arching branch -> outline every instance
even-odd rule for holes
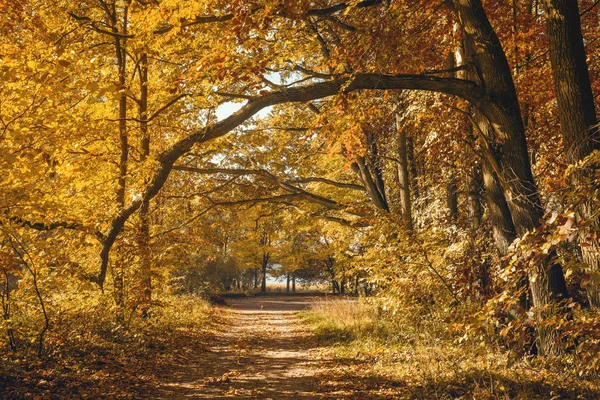
[[[156,196],[165,183],[176,161],[182,156],[191,150],[194,145],[203,143],[218,138],[227,134],[238,127],[264,108],[280,104],[299,102],[305,103],[310,101],[327,97],[343,92],[345,93],[357,90],[382,90],[407,89],[440,92],[458,96],[470,101],[475,107],[480,108],[485,112],[490,108],[492,103],[488,101],[482,89],[474,82],[453,78],[442,78],[433,76],[413,75],[356,74],[351,76],[340,76],[329,81],[315,83],[304,86],[288,88],[284,90],[273,92],[252,98],[239,110],[228,117],[182,139],[158,156],[158,168],[140,198],[127,205],[112,222],[106,236],[101,254],[101,268],[96,282],[102,287],[106,276],[109,259],[109,252],[128,218],[139,209],[143,201],[148,201]]]
[[[257,169],[238,169],[216,168],[205,169],[183,166],[173,166],[174,170],[190,172],[201,174],[224,174],[241,176],[242,175],[250,175],[259,176],[276,186],[286,191],[294,194],[304,199],[324,206],[329,209],[338,210],[343,210],[347,208],[346,206],[325,197],[309,192],[290,183],[281,180],[271,173],[265,170]]]

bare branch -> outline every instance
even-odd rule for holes
[[[176,103],[176,102],[185,97],[190,96],[190,94],[186,93],[182,93],[175,97],[167,103],[154,112],[148,119],[147,122],[151,121],[157,117],[163,112]]]

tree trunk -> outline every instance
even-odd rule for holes
[[[476,160],[468,167],[465,184],[467,191],[467,204],[468,216],[472,229],[476,230],[481,226],[481,222],[483,215],[483,211],[480,196],[483,186],[483,178],[481,165],[481,161]],[[455,50],[455,61],[454,66],[464,66],[472,60],[473,54],[472,49],[467,49],[463,39],[463,43]],[[475,152],[475,139],[473,122],[469,121],[467,129],[465,144],[465,151]],[[464,70],[460,70],[455,73],[456,77],[461,79],[478,81],[478,77],[472,71]],[[457,23],[454,30],[460,32],[462,28]],[[469,106],[468,113],[473,115],[473,108]],[[503,197],[502,197],[503,202],[506,203]],[[509,219],[511,214],[507,214]]]
[[[448,220],[452,223],[456,222],[458,217],[458,205],[457,186],[454,168],[450,166],[448,173],[448,178],[446,186],[446,198],[447,202],[448,214]],[[455,52],[450,52],[446,58],[445,65],[445,69],[450,72],[445,73],[449,77],[454,77],[457,73],[451,72],[456,66],[455,56]]]
[[[10,290],[11,292],[9,274],[3,265],[2,269],[4,277],[4,289],[2,293],[0,293],[3,315],[3,319],[8,322],[11,318],[10,305],[11,307]],[[13,329],[9,325],[6,329],[7,332],[9,348],[13,351],[17,351],[17,347]]]
[[[121,92],[119,99],[119,128],[120,150],[119,173],[116,197],[116,201],[120,212],[125,206],[126,179],[128,170],[128,161],[129,149],[127,127],[127,97],[125,93],[127,86],[126,78],[127,68],[127,53],[126,49],[127,39],[124,37],[115,36],[114,40],[118,72],[119,88]],[[114,297],[118,312],[117,318],[121,321],[124,321],[125,298],[125,282],[124,271],[125,269],[123,260],[117,260],[112,270],[113,274]],[[122,33],[126,34],[128,27],[128,7],[125,7],[123,13],[122,28],[121,26]],[[119,28],[115,20],[112,29],[118,32]],[[121,258],[118,253],[117,258]]]
[[[415,158],[414,149],[414,140],[412,136],[406,138],[407,160],[409,172],[410,188],[412,192],[412,197],[415,201],[419,198],[420,194],[418,180],[417,166]]]
[[[537,227],[544,213],[531,169],[520,109],[509,65],[499,40],[486,15],[480,0],[453,0],[453,4],[464,32],[464,40],[467,46],[473,49],[472,58],[476,72],[490,100],[478,105],[479,110],[490,123],[494,130],[493,148],[497,150],[491,154],[492,159],[505,195],[516,233],[521,236]],[[528,271],[534,307],[538,310],[543,310],[557,299],[567,297],[566,286],[562,269],[548,257]],[[542,354],[553,353],[553,343],[556,333],[550,329],[538,329],[538,348]]]
[[[262,275],[261,292],[264,294],[268,293],[267,292],[266,282],[267,278],[267,269],[269,256],[265,253],[264,252],[262,259],[262,265],[261,263],[262,271]]]
[[[295,275],[292,275],[292,292],[295,293],[296,291],[296,279]]]
[[[544,0],[547,30],[549,41],[550,58],[552,66],[554,83],[567,161],[572,165],[582,160],[595,150],[600,150],[600,136],[597,126],[596,112],[589,74],[581,26],[578,2],[570,0]],[[598,254],[600,243],[597,239],[590,237],[593,230],[598,231],[600,226],[591,201],[581,203],[578,212],[579,219],[588,221],[593,218],[591,229],[582,229],[579,236],[580,241],[590,245],[581,247],[582,258],[592,277],[586,288],[590,305],[595,308],[600,307],[600,280],[595,278],[600,271],[600,258]],[[582,172],[574,177],[573,186],[590,178],[587,173]]]
[[[377,208],[385,211],[389,211],[388,205],[384,195],[381,194],[370,171],[367,166],[364,157],[360,156],[356,160],[352,165],[352,169],[357,173],[363,183],[363,184],[373,203]]]
[[[290,291],[290,275],[288,272],[286,275],[286,293],[289,293]]]
[[[408,231],[411,231],[413,227],[412,220],[412,216],[410,191],[409,168],[408,162],[407,139],[406,131],[401,126],[400,116],[396,113],[396,127],[398,134],[398,156],[399,160],[398,167],[398,173],[400,188],[401,214],[402,220],[405,227]]]
[[[369,167],[372,172],[373,180],[378,193],[381,200],[384,205],[386,210],[389,211],[389,205],[386,194],[385,189],[385,185],[383,177],[383,172],[379,164],[378,155],[378,150],[376,138],[371,132],[366,132],[367,145],[369,149],[369,153],[367,158]]]
[[[483,184],[483,179],[481,163],[476,163],[469,167],[466,180],[466,185],[468,193],[467,196],[467,204],[469,220],[473,230],[477,230],[481,225],[481,221],[483,213],[480,199],[480,195]],[[473,127],[470,123],[467,134],[468,140],[472,143],[474,142]]]
[[[140,258],[141,262],[141,290],[142,316],[145,318],[149,317],[149,309],[151,303],[152,291],[150,245],[149,210],[149,200],[144,200],[140,208],[140,239],[139,243],[141,256]],[[138,104],[138,114],[141,137],[141,152],[140,161],[142,164],[146,161],[150,154],[150,139],[148,131],[148,79],[148,58],[145,52],[140,57],[140,98]]]
[[[482,168],[485,193],[485,198],[487,207],[487,211],[492,227],[492,234],[499,256],[503,257],[507,255],[509,251],[509,247],[516,238],[516,233],[509,208],[495,173],[489,165],[484,159]]]

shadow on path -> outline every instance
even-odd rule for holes
[[[320,348],[310,333],[296,323],[296,313],[307,308],[319,297],[296,297],[286,296],[233,299],[229,299],[230,315],[222,333],[216,336],[208,350],[194,356],[192,360],[183,361],[165,374],[165,383],[156,394],[157,399],[349,399],[388,398],[380,390],[393,384],[375,378],[367,378],[332,372],[346,365],[359,365],[356,360],[335,358],[332,352],[327,352]]]

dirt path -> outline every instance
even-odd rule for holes
[[[282,296],[278,297],[262,297],[228,300],[229,310],[224,331],[217,334],[209,344],[188,362],[174,366],[160,392],[156,394],[157,398],[182,399],[337,399],[394,398],[384,394],[387,384],[375,378],[361,377],[358,372],[362,366],[359,361],[335,358],[332,352],[319,346],[314,337],[298,323],[297,314],[319,298]]]

